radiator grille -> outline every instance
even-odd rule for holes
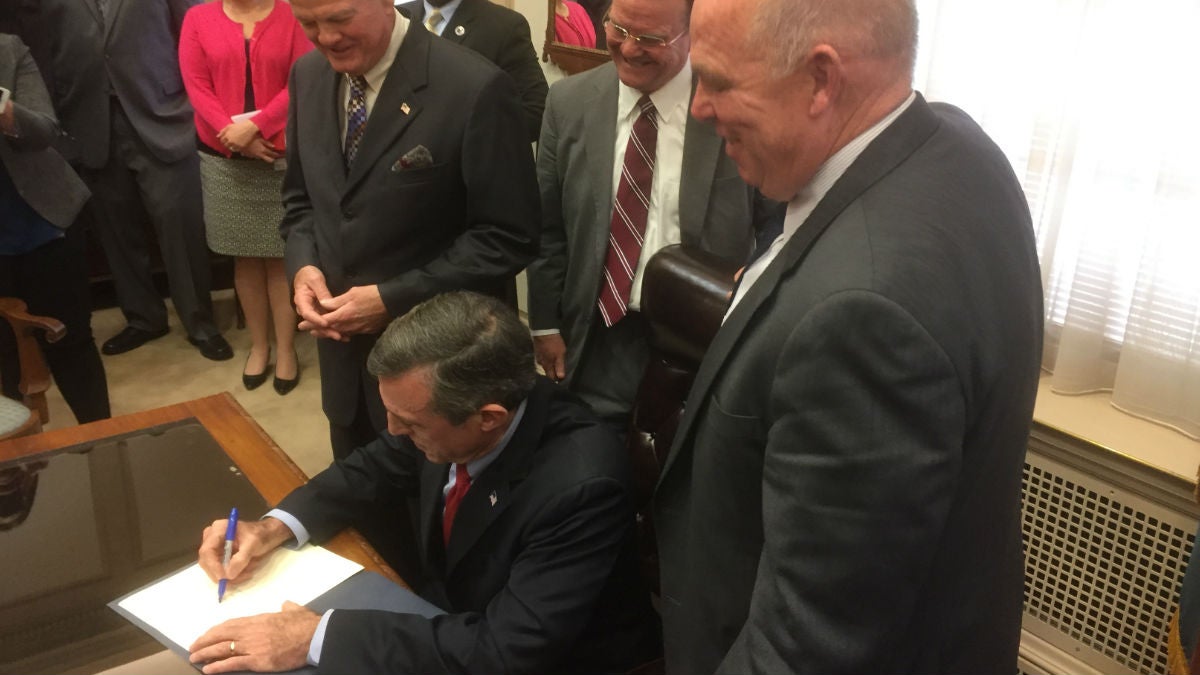
[[[1025,574],[1025,611],[1079,643],[1134,671],[1147,674],[1167,672],[1166,639],[1186,561],[1194,546],[1193,520],[1141,503],[1136,495],[1118,492],[1103,482],[1031,456],[1024,473],[1023,500],[1023,529],[1027,547]]]

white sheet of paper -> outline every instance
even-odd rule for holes
[[[172,641],[186,648],[211,627],[229,619],[279,611],[285,599],[304,605],[362,569],[361,565],[319,547],[309,545],[297,551],[282,548],[275,551],[247,582],[227,586],[223,602],[217,601],[217,584],[211,581],[197,564],[165,577],[122,600],[118,605],[156,629]]]

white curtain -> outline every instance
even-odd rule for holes
[[[922,22],[915,83],[928,99],[953,103],[974,116],[1006,153],[1024,187],[1033,216],[1045,290],[1046,345],[1043,366],[1052,373],[1051,390],[1064,394],[1110,391],[1113,406],[1200,439],[1200,48],[1200,0],[917,0]]]

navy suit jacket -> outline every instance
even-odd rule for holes
[[[547,96],[548,86],[533,46],[529,24],[522,14],[487,0],[463,0],[441,33],[441,37],[466,47],[482,55],[512,77],[520,93],[530,143],[537,141]],[[424,23],[424,3],[419,0],[398,5],[399,9],[418,23]]]
[[[450,614],[434,618],[374,611],[335,611],[328,625],[319,670],[325,673],[623,673],[659,654],[658,624],[636,565],[631,473],[627,454],[618,439],[570,393],[539,377],[519,425],[503,452],[474,480],[459,507],[448,547],[441,545],[442,489],[447,480],[448,466],[431,464],[407,438],[386,435],[321,473],[283,500],[278,507],[298,518],[318,544],[352,522],[395,515],[379,512],[378,503],[394,501],[396,495],[416,497],[420,509],[420,553],[425,576],[433,581],[417,591]]]

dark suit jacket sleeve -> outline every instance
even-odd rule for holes
[[[538,258],[528,267],[528,308],[530,328],[534,330],[562,329],[562,303],[568,254],[565,226],[563,219],[561,173],[559,166],[559,133],[555,107],[555,97],[553,92],[548,99],[539,142],[536,168],[541,202],[541,215],[540,248]]]
[[[203,3],[206,0],[167,0],[170,8],[171,31],[177,45],[178,45],[182,30],[182,27],[186,13],[192,7]]]
[[[417,494],[420,468],[424,456],[409,444],[402,444],[394,437],[384,435],[367,445],[354,451],[349,457],[332,465],[292,492],[279,503],[278,508],[296,517],[307,529],[312,541],[317,544],[323,543],[353,522],[379,515],[373,512],[377,505],[376,496],[382,494]]]
[[[20,39],[9,35],[1,44],[16,65],[16,79],[11,88],[14,113],[19,137],[0,137],[14,149],[22,151],[36,150],[48,147],[58,136],[59,129],[47,90],[29,50]]]
[[[591,618],[591,607],[610,573],[633,515],[627,491],[617,480],[594,477],[552,497],[523,531],[529,545],[514,563],[506,587],[490,601],[485,611],[444,615],[430,620],[414,615],[365,611],[335,611],[329,620],[319,668],[320,673],[513,673],[546,672],[553,664],[558,663]]]
[[[515,12],[509,13],[512,17],[512,24],[504,33],[505,40],[497,56],[496,65],[509,74],[514,80],[519,90],[524,110],[528,140],[533,142],[538,140],[548,89],[548,85],[532,44],[530,27],[524,16]]]
[[[320,267],[314,232],[314,216],[313,205],[307,191],[297,136],[297,105],[290,105],[288,112],[288,121],[286,129],[286,151],[287,165],[281,191],[284,213],[279,229],[285,241],[285,261],[289,278],[294,276],[300,268],[310,265]],[[290,74],[288,89],[291,101],[297,101],[297,73],[300,65],[294,65]]]
[[[917,599],[939,580],[927,577],[960,475],[966,409],[956,371],[945,352],[910,314],[888,299],[867,291],[842,291],[818,304],[789,332],[771,394],[773,421],[766,443],[762,485],[764,542],[747,620],[720,667],[718,673],[780,672],[863,673],[884,670],[909,617]]]
[[[495,69],[475,100],[458,103],[467,119],[461,163],[467,198],[468,228],[436,257],[424,265],[401,273],[378,284],[381,296],[390,314],[396,317],[423,300],[448,290],[483,288],[499,279],[514,276],[532,260],[537,252],[537,226],[539,218],[536,181],[531,151],[524,134],[519,100],[512,80]],[[289,270],[293,259],[289,243]],[[290,186],[285,185],[285,204]],[[311,254],[315,265],[315,247]]]

